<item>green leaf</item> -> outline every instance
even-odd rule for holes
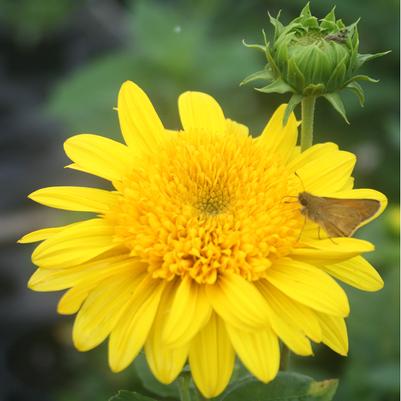
[[[365,98],[364,91],[360,84],[355,81],[353,81],[346,86],[346,88],[351,90],[358,98],[360,104],[362,108],[363,107],[365,102]]]
[[[365,63],[372,60],[386,55],[390,53],[392,51],[384,51],[386,52],[381,52],[373,54],[358,54],[358,58],[357,56],[358,62],[358,69]]]
[[[299,15],[309,17],[313,15],[311,15],[310,6],[310,4],[309,1],[301,11],[301,14]]]
[[[310,377],[294,373],[280,372],[277,376],[275,380],[270,383],[265,384],[252,377],[247,378],[243,380],[236,386],[232,390],[227,392],[221,399],[221,401],[313,401],[332,401],[337,388],[338,380],[315,381]]]
[[[380,81],[376,79],[374,79],[366,75],[354,75],[347,83],[357,80],[366,81],[373,83],[377,83]]]
[[[324,18],[321,22],[320,27],[323,32],[330,33],[337,30],[338,29],[336,23],[325,19]]]
[[[293,92],[293,89],[286,83],[280,79],[278,79],[266,86],[261,88],[256,88],[256,90],[265,93],[277,93],[282,94],[288,92]]]
[[[267,46],[266,49],[266,56],[268,63],[269,66],[271,70],[275,76],[280,76],[280,70],[275,62],[270,50]]]
[[[114,396],[109,399],[109,401],[158,401],[153,398],[148,397],[138,393],[124,390],[120,390],[117,395]]]
[[[179,398],[179,394],[177,384],[174,382],[168,385],[160,383],[153,375],[148,366],[146,360],[144,353],[143,352],[134,360],[134,365],[138,375],[141,380],[144,387],[146,389],[153,393],[163,397]]]
[[[312,16],[313,17],[308,17],[303,19],[303,26],[306,27],[314,29],[318,29],[319,27],[318,19],[317,18]]]
[[[269,46],[269,41],[267,40],[267,36],[265,31],[266,30],[262,29],[262,34],[264,39],[265,47],[268,48]]]
[[[286,125],[291,114],[294,110],[296,106],[300,103],[301,103],[303,96],[298,94],[293,94],[288,103],[284,114],[283,121],[283,125]]]
[[[299,90],[303,90],[300,88],[304,88],[305,84],[305,79],[301,71],[298,67],[294,59],[290,59],[288,63],[288,75],[292,77],[292,79],[295,83],[295,87]]]
[[[282,32],[284,28],[283,24],[279,21],[279,16],[280,18],[281,11],[279,11],[277,15],[277,17],[273,17],[270,13],[268,13],[269,19],[271,23],[274,27],[274,39],[275,41]]]
[[[346,26],[342,20],[343,19],[340,19],[336,21],[337,25],[337,27],[341,30],[346,28]]]
[[[327,99],[329,102],[334,108],[343,118],[347,123],[348,124],[350,124],[348,118],[347,119],[345,108],[341,98],[337,93],[329,93],[322,96]]]
[[[336,22],[335,13],[335,6],[333,6],[333,7],[329,13],[322,19],[322,23],[323,21],[335,23]],[[322,26],[323,28],[323,25]]]
[[[266,49],[266,47],[259,44],[249,44],[243,39],[242,41],[243,45],[247,47],[248,48],[256,49],[265,53]]]
[[[308,396],[311,401],[330,401],[334,398],[338,385],[338,380],[334,379],[328,379],[330,380],[325,380],[317,382],[317,381],[312,382],[309,387]],[[307,398],[305,401],[309,401]]]
[[[344,81],[344,79],[346,72],[346,60],[347,56],[345,55],[342,59],[337,65],[330,77],[326,85],[329,91],[335,89],[339,88]]]
[[[240,84],[240,86],[244,85],[250,82],[257,80],[269,80],[267,81],[274,79],[273,75],[270,70],[266,69],[260,71],[258,71],[246,77]]]

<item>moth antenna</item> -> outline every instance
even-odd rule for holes
[[[304,192],[305,192],[305,186],[303,181],[299,174],[298,174],[296,170],[294,173],[295,177],[296,175],[300,181]]]

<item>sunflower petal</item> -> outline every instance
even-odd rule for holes
[[[131,299],[110,335],[109,346],[109,364],[113,372],[118,372],[126,368],[138,354],[145,342],[153,323],[164,287],[160,282],[147,276],[143,281],[136,289]]]
[[[218,283],[206,286],[208,298],[214,309],[224,321],[240,329],[248,331],[257,328],[261,329],[270,327],[270,323],[269,310],[267,302],[259,292],[255,286],[238,275],[229,273],[220,276]]]
[[[57,291],[72,287],[86,281],[89,282],[99,282],[106,278],[119,274],[123,274],[126,272],[135,271],[140,272],[145,270],[146,265],[134,259],[118,256],[120,257],[111,257],[89,262],[78,266],[65,269],[50,269],[38,268],[31,277],[28,283],[29,288],[36,291]]]
[[[290,161],[288,164],[288,168],[292,171],[295,171],[316,159],[329,156],[333,153],[338,152],[338,146],[334,143],[329,142],[325,143],[316,144],[301,153],[294,153],[294,157]]]
[[[379,274],[371,264],[361,256],[355,257],[338,263],[320,266],[323,270],[338,279],[356,288],[366,291],[377,291],[384,287],[384,283]]]
[[[344,187],[341,188],[340,191],[345,191],[352,190],[354,186],[355,181],[354,177],[349,177],[349,178],[345,184]]]
[[[132,154],[126,146],[120,143],[110,139],[96,135],[90,134],[79,134],[66,140],[64,144],[64,148],[67,155],[74,163],[73,168],[82,171],[104,178],[110,181],[119,181],[124,176],[128,174],[132,166]]]
[[[99,212],[99,213],[108,211],[111,205],[115,203],[118,198],[117,194],[112,192],[100,189],[83,187],[63,186],[57,187],[49,187],[37,190],[29,195],[28,197],[36,202],[50,207],[74,211]]]
[[[349,152],[342,151],[338,151],[321,156],[298,168],[296,172],[300,178],[306,191],[318,196],[323,193],[330,191],[332,192],[341,190],[347,183],[350,177],[356,161],[355,155]]]
[[[301,262],[288,259],[284,259],[272,266],[269,270],[266,279],[273,285],[288,296],[296,301],[309,307],[327,314],[343,317],[349,315],[349,306],[347,297],[343,289],[327,274],[315,267]]]
[[[205,327],[195,336],[190,345],[189,360],[192,374],[195,384],[203,395],[208,398],[214,397],[220,394],[226,387],[231,377],[234,366],[235,355],[223,321],[213,313],[211,318]]]
[[[68,226],[61,226],[59,227],[55,227],[40,229],[27,234],[20,238],[17,242],[22,244],[31,243],[42,241],[61,231],[67,227]]]
[[[57,313],[64,315],[71,315],[77,313],[80,308],[92,289],[96,287],[97,283],[86,282],[78,285],[72,288],[65,292],[59,301],[57,309]]]
[[[366,252],[370,252],[374,250],[374,245],[367,241],[355,238],[341,237],[337,237],[334,239],[329,238],[327,239],[316,240],[310,239],[302,241],[302,247],[296,248],[292,251],[291,256],[296,259],[308,263],[317,264],[315,263],[323,264],[327,263],[328,264],[340,262]]]
[[[189,343],[183,346],[175,348],[167,347],[162,338],[162,333],[169,315],[172,310],[172,301],[177,288],[176,284],[168,284],[162,295],[157,313],[153,325],[146,342],[145,347],[146,358],[149,366],[152,372],[157,379],[164,384],[168,384],[175,380],[178,375],[181,371],[187,358],[189,350]]]
[[[231,135],[245,136],[249,136],[249,128],[246,126],[230,119],[226,119],[226,130],[231,133]]]
[[[295,148],[298,136],[298,130],[297,128],[299,124],[296,119],[294,114],[292,112],[285,127],[283,124],[284,114],[287,107],[286,103],[278,107],[261,134],[257,139],[257,142],[266,149],[266,154],[278,154],[284,162],[288,161]]]
[[[134,289],[138,284],[142,277],[131,272],[125,275],[121,274],[117,277],[110,278],[97,286],[87,297],[79,311],[74,323],[73,330],[73,342],[76,348],[81,351],[87,351],[95,347],[104,341],[116,324],[119,318],[124,311]]]
[[[118,245],[112,241],[113,228],[101,219],[91,219],[70,226],[41,243],[35,250],[32,255],[32,260],[34,264],[44,268],[66,268],[81,264]]]
[[[170,346],[175,347],[181,346],[188,342],[206,323],[209,320],[212,310],[203,287],[188,277],[183,279],[176,292],[173,303],[165,324],[163,334],[163,341]]]
[[[290,325],[301,331],[314,341],[319,343],[322,339],[322,334],[318,319],[317,319],[315,314],[312,310],[287,296],[271,284],[266,280],[259,280],[257,285],[261,293],[265,297],[274,313]]]
[[[156,146],[166,138],[163,125],[158,116],[151,102],[146,94],[141,88],[131,81],[127,81],[123,83],[118,96],[118,114],[122,133],[125,141],[129,148],[135,152],[142,153],[152,152]]]
[[[296,354],[304,356],[312,355],[313,351],[309,340],[302,331],[289,324],[284,320],[280,316],[273,312],[272,315],[272,326],[273,330],[277,335],[290,350]]]
[[[279,343],[276,334],[270,329],[266,329],[262,331],[248,332],[241,331],[234,327],[226,324],[226,326],[229,336],[235,350],[245,367],[256,377],[260,380],[266,383],[274,379],[278,371],[280,358],[279,349]]]
[[[340,317],[332,316],[317,312],[316,312],[322,329],[323,337],[323,342],[333,350],[339,354],[345,356],[348,354],[348,339],[347,330],[344,319]]]
[[[179,113],[182,125],[184,130],[201,129],[212,131],[212,132],[223,133],[226,127],[226,122],[223,111],[217,101],[209,95],[199,92],[186,92],[181,94],[178,100]]]

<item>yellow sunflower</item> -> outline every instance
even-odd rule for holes
[[[95,213],[95,218],[59,227],[41,229],[22,237],[21,243],[44,241],[33,251],[32,260],[38,267],[29,282],[29,288],[38,291],[67,290],[59,302],[58,311],[62,314],[77,314],[73,329],[73,342],[79,351],[88,351],[109,337],[109,365],[116,372],[126,369],[143,347],[151,371],[160,382],[170,383],[177,377],[187,360],[195,383],[205,397],[217,396],[225,389],[232,373],[236,355],[253,375],[265,383],[275,378],[279,367],[279,339],[298,355],[312,355],[311,341],[325,344],[341,355],[347,355],[347,334],[344,318],[350,313],[346,294],[332,277],[365,291],[377,291],[384,285],[378,273],[360,254],[374,250],[372,243],[358,239],[321,237],[316,223],[305,220],[296,197],[302,190],[318,196],[378,200],[381,206],[374,218],[386,207],[384,194],[368,189],[354,189],[351,175],[356,159],[353,154],[341,150],[333,143],[318,144],[301,153],[296,144],[298,123],[292,114],[286,126],[282,126],[285,105],[278,108],[261,134],[255,138],[249,135],[248,128],[225,117],[219,104],[208,94],[188,91],[179,97],[178,106],[183,129],[179,131],[166,130],[146,94],[135,83],[127,82],[122,85],[118,98],[118,115],[125,144],[92,134],[75,135],[65,142],[65,151],[73,163],[68,167],[98,176],[110,181],[114,188],[110,190],[61,186],[41,189],[28,196],[35,201],[54,208]]]

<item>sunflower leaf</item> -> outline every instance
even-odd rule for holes
[[[303,97],[302,96],[297,94],[293,94],[289,101],[284,114],[283,120],[283,124],[284,126],[286,125],[291,114],[294,110],[296,106],[300,103],[301,103]]]
[[[367,62],[377,58],[382,57],[390,53],[392,51],[383,51],[385,52],[381,52],[373,54],[358,54],[358,58],[357,56],[358,62],[358,68],[359,68],[364,64]]]
[[[277,79],[270,84],[264,87],[260,88],[255,88],[257,91],[265,93],[277,93],[282,94],[287,92],[291,92],[293,91],[291,87],[283,81],[279,79]]]
[[[274,380],[268,384],[264,384],[251,376],[240,382],[219,399],[222,401],[256,401],[260,400],[267,401],[331,401],[333,398],[337,389],[338,381],[333,379],[332,380],[316,381],[309,377],[295,373],[280,372]]]
[[[340,96],[336,93],[330,93],[322,96],[328,101],[333,107],[343,118],[346,122],[348,124],[350,124],[349,120],[348,120],[343,102]]]
[[[240,84],[240,86],[244,85],[250,82],[257,80],[266,80],[268,81],[273,79],[274,78],[272,73],[267,69],[263,69],[265,70],[258,71],[246,77]]]
[[[362,108],[364,106],[365,98],[363,89],[359,83],[355,81],[353,81],[346,86],[346,88],[351,90],[358,98],[359,102]]]
[[[265,46],[264,46],[257,44],[250,44],[248,43],[244,40],[242,40],[243,45],[248,48],[256,49],[262,51],[264,53],[266,50]]]
[[[146,361],[145,355],[142,351],[135,360],[134,365],[138,375],[142,382],[144,388],[149,391],[159,396],[177,398],[178,400],[179,394],[178,389],[175,383],[169,384],[170,385],[163,384],[156,380],[156,379],[151,372]],[[117,401],[116,399],[112,401]]]

